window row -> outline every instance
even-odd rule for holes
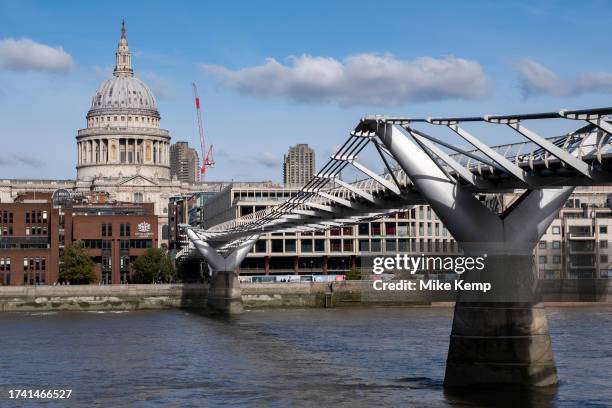
[[[88,124],[91,125],[98,124],[108,122],[115,122],[119,121],[126,122],[126,116],[99,116],[101,117],[96,117],[89,119]],[[155,118],[148,117],[142,116],[135,116],[127,115],[127,121],[130,122],[134,121],[135,122],[142,123],[155,124],[159,124],[159,119]],[[140,100],[141,104],[143,102],[142,97]]]
[[[301,253],[334,252],[382,252],[383,250],[387,252],[394,252],[398,251],[405,252],[442,252],[444,253],[460,251],[457,243],[453,240],[431,239],[360,239],[356,241],[353,239],[329,239],[329,249],[324,239],[306,239],[302,238],[299,243],[294,239],[271,239],[269,246],[266,239],[262,239],[257,241],[253,249],[253,253],[267,253],[269,248],[270,253],[296,253],[298,244],[300,249]]]
[[[47,211],[37,210],[33,210],[35,211],[26,211],[25,216],[25,220],[26,224],[30,224],[30,223],[34,224],[47,223],[48,213]]]
[[[26,227],[25,230],[25,235],[27,236],[31,235],[36,236],[44,236],[48,235],[48,231],[47,227]]]
[[[35,258],[29,258],[27,257],[23,259],[23,270],[26,271],[42,270],[46,270],[46,258],[42,257],[42,258],[37,257]]]
[[[561,247],[561,241],[559,241],[555,240],[557,241],[552,241],[551,249],[560,249]],[[543,240],[539,242],[538,247],[540,249],[547,249],[548,245],[548,242]]]
[[[112,240],[92,239],[86,239],[81,241],[84,248],[91,249],[111,249],[112,244]]]

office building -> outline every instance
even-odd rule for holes
[[[301,187],[311,180],[315,173],[315,152],[306,144],[298,144],[289,148],[288,153],[284,156],[283,167],[283,178],[285,186],[292,187]]]
[[[200,181],[200,165],[198,153],[195,149],[189,147],[188,142],[180,141],[170,146],[170,165],[171,177],[177,179],[182,182],[189,183],[195,183]]]

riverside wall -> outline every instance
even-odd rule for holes
[[[205,307],[208,290],[207,285],[197,284],[135,284],[133,285],[89,285],[47,286],[6,286],[0,287],[0,311],[40,311],[63,310],[133,310],[175,308],[201,308]]]
[[[59,286],[0,286],[0,311],[103,310],[136,310],[174,308],[205,309],[208,292],[208,284],[157,284],[147,285],[135,284],[133,285],[81,285]],[[436,296],[420,293],[381,294],[372,292],[370,282],[361,281],[335,281],[330,289],[329,282],[269,283],[241,283],[244,308],[288,308],[376,306],[451,305],[455,294],[451,292]],[[541,282],[542,300],[547,303],[580,305],[595,304],[612,304],[612,279],[582,279],[580,280],[550,280]]]

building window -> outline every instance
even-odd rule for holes
[[[559,241],[553,241],[552,244],[552,248],[555,249],[560,249],[561,245],[561,242]]]
[[[271,252],[276,253],[282,253],[283,251],[283,240],[281,239],[273,239],[275,240],[271,240]]]
[[[553,255],[553,263],[556,264],[560,264],[561,262],[561,256],[559,255]]]
[[[109,223],[109,224],[104,223],[100,226],[102,227],[102,231],[101,235],[104,237],[111,237],[112,235],[112,224]]]
[[[330,242],[330,248],[331,252],[341,252],[342,246],[342,241],[339,239],[331,239]]]
[[[313,252],[313,241],[310,239],[302,239],[301,242],[301,252],[305,252],[308,253]]]
[[[552,234],[558,235],[559,233],[560,235],[560,227],[558,226],[553,226],[552,229]]]
[[[599,233],[602,234],[607,234],[607,226],[603,225],[604,226],[599,226]]]
[[[600,263],[606,263],[607,265],[608,261],[608,255],[606,254],[601,254],[600,257]]]
[[[371,235],[376,236],[380,236],[381,234],[381,227],[380,223],[376,222],[377,223],[371,223],[370,230],[371,228]]]
[[[547,262],[547,256],[539,256],[539,264],[546,264]]]
[[[545,241],[539,241],[539,246],[538,244],[539,249],[546,249],[547,247],[547,242]]]
[[[135,192],[133,196],[134,198],[134,202],[137,203],[142,203],[143,201],[143,193],[141,192]]]
[[[296,240],[294,239],[289,239],[285,240],[285,252],[289,252],[294,253],[296,252]]]
[[[385,223],[385,232],[387,236],[392,236],[396,235],[396,225],[393,221],[393,223],[386,222],[388,223]]]
[[[125,237],[129,237],[131,233],[131,227],[129,223],[123,224],[125,223],[121,223],[120,226],[120,236]]]
[[[353,240],[351,239],[344,239],[343,242],[343,251],[348,252],[352,252],[353,250]]]
[[[359,242],[359,251],[362,252],[369,252],[370,248],[369,247],[369,240],[365,239],[360,239]]]
[[[380,239],[372,239],[371,242],[371,252],[380,252],[381,250],[381,243]]]
[[[142,249],[151,248],[152,246],[152,240],[150,239],[133,239],[131,240],[130,241],[130,248],[135,249]]]
[[[608,248],[608,241],[606,240],[600,240],[600,248],[604,249],[607,248]]]
[[[315,252],[325,252],[325,240],[321,239],[315,239],[314,243],[315,245]]]
[[[258,240],[255,245],[255,252],[262,253],[268,252],[267,251],[267,241],[264,239],[260,239],[262,240]]]
[[[369,224],[366,223],[362,223],[358,225],[358,234],[361,235],[366,235],[366,237],[369,233]]]

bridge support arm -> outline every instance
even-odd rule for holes
[[[492,288],[489,293],[467,290],[458,292],[450,341],[444,385],[448,387],[462,387],[492,384],[501,384],[530,387],[557,384],[557,376],[545,313],[537,289],[537,271],[534,264],[533,249],[573,191],[573,187],[527,190],[501,216],[492,212],[474,196],[445,175],[428,155],[397,126],[387,124],[377,132],[380,138],[468,256],[485,258],[483,270],[466,272],[456,278],[469,283],[490,283]]]
[[[211,271],[207,302],[207,307],[211,312],[230,315],[241,314],[243,310],[238,268],[249,252],[259,237],[258,234],[247,239],[225,257],[218,253],[218,251],[205,241],[199,238],[195,231],[187,230],[188,237],[207,262]]]

